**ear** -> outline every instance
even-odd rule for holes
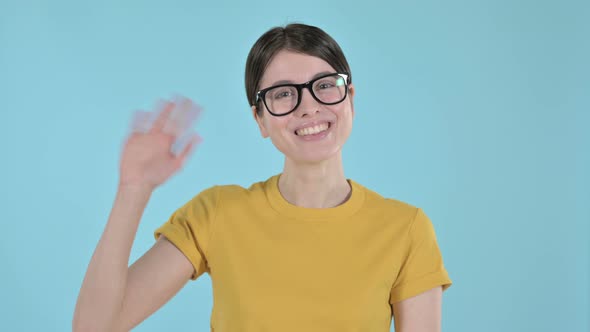
[[[265,138],[269,137],[268,133],[265,126],[264,121],[262,117],[258,115],[257,108],[255,105],[251,106],[251,107],[255,121],[257,122],[262,137]]]

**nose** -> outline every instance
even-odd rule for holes
[[[295,112],[298,116],[303,117],[315,113],[319,112],[320,105],[311,94],[308,88],[304,88],[301,92],[301,101]]]

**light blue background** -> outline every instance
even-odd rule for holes
[[[88,263],[108,217],[115,193],[120,149],[132,111],[152,108],[157,100],[180,92],[204,105],[206,112],[196,127],[205,140],[182,171],[155,192],[143,217],[132,252],[132,262],[153,244],[153,232],[179,206],[210,185],[234,183],[245,186],[282,171],[282,157],[270,142],[262,140],[249,111],[243,85],[244,65],[249,48],[262,33],[273,26],[297,21],[320,26],[338,41],[349,59],[356,88],[354,130],[344,151],[346,175],[383,194],[422,207],[434,222],[442,253],[454,284],[443,297],[443,330],[456,332],[537,331],[589,331],[590,187],[589,127],[590,123],[590,6],[588,1],[329,1],[235,1],[100,1],[0,1],[0,122],[2,239],[0,243],[1,329],[7,331],[69,331],[76,298]],[[210,278],[206,275],[187,285],[174,299],[135,329],[139,331],[208,331],[212,299]]]

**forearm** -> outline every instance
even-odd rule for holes
[[[74,315],[73,326],[73,331],[108,331],[116,320],[124,299],[128,268],[130,253],[140,220],[151,195],[152,190],[146,187],[132,186],[120,186],[118,190],[107,224],[90,261],[78,298]]]

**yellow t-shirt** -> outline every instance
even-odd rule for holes
[[[352,193],[349,199],[340,206],[323,209],[303,208],[291,204],[283,198],[278,189],[278,174],[247,189],[236,185],[215,186],[203,191],[173,213],[168,221],[155,231],[154,236],[164,235],[185,254],[195,268],[193,281],[205,272],[211,274],[214,302],[211,318],[211,331],[220,332],[300,331],[313,332],[391,331],[392,303],[403,300],[435,287],[442,286],[445,291],[452,283],[444,266],[432,223],[422,209],[394,199],[387,199],[351,180]]]

